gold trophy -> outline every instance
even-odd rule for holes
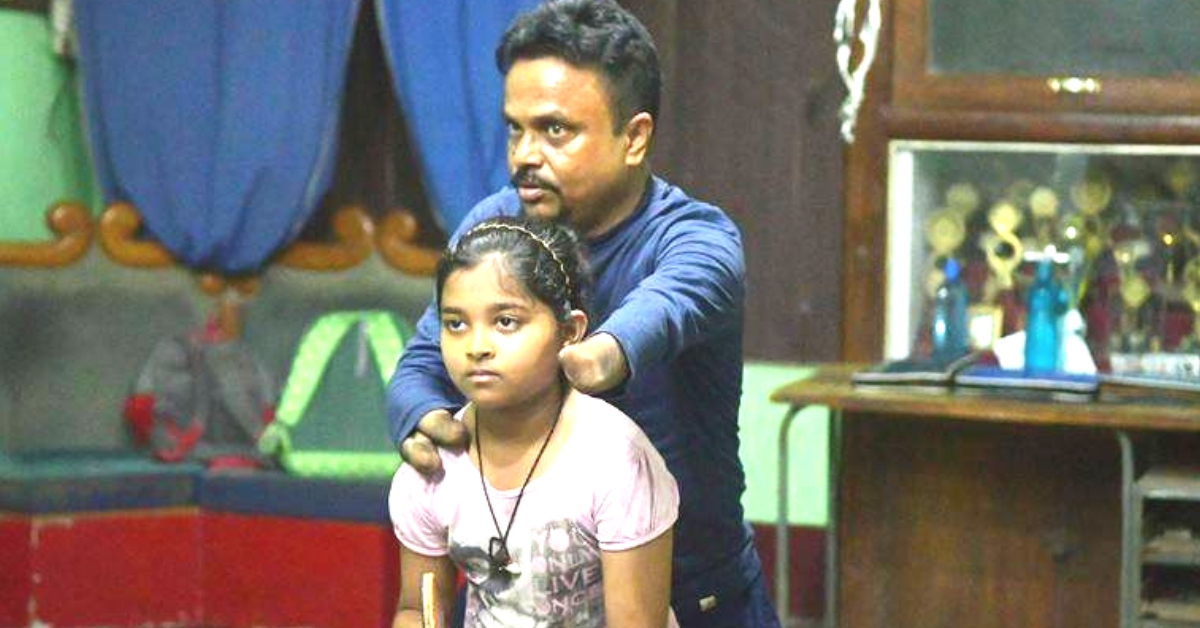
[[[954,211],[964,218],[964,222],[977,210],[980,204],[980,194],[975,186],[967,182],[959,182],[950,186],[945,193],[945,199],[947,208]]]
[[[933,254],[930,261],[951,256],[957,250],[965,238],[966,234],[965,220],[959,210],[948,207],[937,210],[928,216],[924,225],[924,231],[926,240]],[[927,296],[932,297],[945,279],[940,269],[933,264],[927,273],[925,285]]]
[[[1144,351],[1146,347],[1146,331],[1138,328],[1138,313],[1152,293],[1148,283],[1136,269],[1137,262],[1150,254],[1150,244],[1141,238],[1118,243],[1113,251],[1118,268],[1120,281],[1119,291],[1123,307],[1120,325],[1120,342],[1127,351]]]
[[[1101,217],[1102,212],[1107,208],[1112,198],[1112,184],[1107,178],[1100,175],[1092,175],[1072,186],[1069,193],[1072,202],[1082,216],[1082,240],[1088,260],[1093,259],[1099,255],[1109,243],[1109,230]]]
[[[1055,243],[1054,229],[1058,213],[1059,200],[1057,194],[1050,188],[1043,186],[1038,186],[1029,194],[1029,206],[1034,228],[1034,235],[1037,249],[1043,249]]]
[[[984,251],[988,265],[992,272],[984,289],[984,302],[991,303],[1000,292],[1014,288],[1014,273],[1020,264],[1024,254],[1024,245],[1015,233],[1023,221],[1022,213],[1010,202],[1002,201],[992,206],[988,213],[988,221],[993,231],[983,236],[980,244]]]
[[[1186,265],[1183,272],[1183,280],[1184,286],[1181,292],[1182,299],[1190,306],[1193,313],[1191,345],[1193,351],[1200,351],[1200,256],[1191,259]]]

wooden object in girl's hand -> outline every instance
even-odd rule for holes
[[[420,593],[421,593],[422,628],[444,628],[445,624],[440,603],[439,603],[436,578],[434,572],[426,572],[422,574]]]

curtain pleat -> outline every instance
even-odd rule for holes
[[[517,14],[538,4],[538,0],[442,0],[425,2],[409,0],[376,0],[379,27],[397,95],[417,150],[425,188],[446,232],[451,233],[472,206],[506,182],[506,131],[502,113],[502,79],[495,65],[494,51],[509,23]]]
[[[86,124],[97,174],[106,202],[128,201],[140,209],[147,232],[188,267],[232,273],[254,272],[276,251],[295,238],[329,186],[336,150],[337,128],[346,67],[358,6],[358,1],[300,0],[265,2],[250,0],[142,0],[118,2],[80,1],[75,7]]]

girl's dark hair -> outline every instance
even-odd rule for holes
[[[559,59],[576,67],[599,70],[607,80],[615,127],[618,131],[632,116],[645,111],[658,120],[661,83],[659,61],[652,37],[644,26],[634,15],[611,0],[557,0],[544,3],[516,18],[505,33],[496,51],[496,62],[501,73],[506,75],[516,61],[550,57]]]
[[[481,222],[463,234],[442,256],[437,266],[436,281],[437,304],[440,310],[442,292],[447,277],[456,270],[474,268],[489,254],[498,254],[507,271],[536,299],[548,305],[561,323],[568,320],[571,309],[586,310],[586,300],[591,284],[579,237],[564,225],[521,217],[498,217]]]

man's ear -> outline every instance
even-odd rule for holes
[[[564,340],[564,345],[573,344],[582,340],[587,331],[588,321],[588,317],[582,310],[574,309],[569,313],[567,322],[562,323],[562,327]]]
[[[648,112],[640,112],[632,117],[625,125],[624,134],[627,145],[626,150],[626,164],[630,166],[640,166],[646,160],[654,133],[654,119]]]

